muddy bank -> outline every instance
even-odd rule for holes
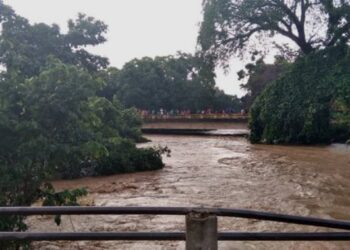
[[[57,189],[86,187],[90,193],[84,202],[100,206],[199,206],[241,208],[308,216],[350,220],[350,148],[343,145],[335,145],[324,147],[305,147],[252,145],[242,138],[214,137],[164,136],[147,136],[153,141],[142,146],[160,145],[169,147],[172,151],[172,156],[164,159],[167,167],[159,171],[66,181],[60,181],[53,183]],[[49,217],[30,218],[31,230],[38,231],[173,231],[184,230],[184,218],[175,216],[64,216],[62,225],[57,228]],[[67,243],[53,242],[51,243],[36,243],[36,249],[184,249],[184,242],[138,242],[83,242]],[[224,242],[219,245],[221,249],[348,249],[348,243],[342,242]],[[331,230],[252,220],[220,218],[219,223],[220,230],[245,231],[329,231]]]

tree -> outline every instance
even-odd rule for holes
[[[267,85],[276,80],[285,72],[287,67],[289,63],[285,59],[281,58],[276,58],[275,64],[266,64],[263,58],[259,58],[256,62],[249,63],[245,66],[245,70],[238,71],[239,80],[246,79],[246,83],[240,85],[243,89],[247,91],[246,95],[242,97],[243,104],[245,109],[249,110],[255,99],[260,95]]]
[[[67,34],[62,34],[58,25],[49,25],[41,23],[31,25],[27,19],[17,15],[12,8],[0,2],[0,24],[2,27],[0,42],[0,65],[6,68],[9,74],[16,73],[24,77],[30,77],[38,74],[46,63],[49,55],[61,60],[64,63],[76,65],[85,68],[91,72],[95,72],[108,66],[108,59],[100,56],[94,55],[86,51],[84,47],[97,45],[106,41],[104,34],[108,28],[103,22],[79,13],[77,20],[69,20],[68,25],[69,30]]]
[[[215,61],[225,63],[232,55],[243,52],[250,44],[255,43],[255,47],[264,40],[273,39],[283,41],[277,37],[284,37],[295,43],[303,54],[307,54],[320,48],[331,47],[341,44],[347,44],[350,38],[350,0],[233,0],[205,0],[203,5],[204,13],[204,19],[202,23],[198,40],[202,50],[205,54]]]
[[[288,71],[275,81],[268,85],[262,93],[256,100],[251,108],[250,115],[250,141],[257,143],[261,142],[268,143],[282,143],[303,144],[326,143],[334,141],[344,142],[349,139],[350,135],[350,81],[349,77],[350,71],[350,51],[348,46],[342,46],[318,51],[309,55],[300,58],[289,67]]]

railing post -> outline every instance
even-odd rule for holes
[[[217,221],[217,217],[208,213],[204,211],[194,211],[186,215],[186,250],[218,250]]]

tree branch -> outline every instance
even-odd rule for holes
[[[277,0],[272,0],[276,5],[276,6],[281,8],[289,17],[296,27],[299,35],[298,37],[301,41],[302,43],[306,43],[306,41],[304,27],[303,23],[299,20],[296,14],[283,2],[285,1]]]
[[[335,44],[342,36],[345,32],[350,30],[350,23],[345,24],[342,28],[341,28],[334,32],[334,35],[331,40],[327,43],[326,42],[326,47],[330,47],[334,45],[335,45]]]

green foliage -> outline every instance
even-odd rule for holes
[[[4,134],[4,139],[11,142],[17,149],[15,154],[12,148],[8,148],[9,152],[5,152],[15,161],[25,155],[32,160],[34,155],[37,162],[29,162],[28,166],[33,171],[32,165],[37,164],[44,168],[37,171],[46,173],[53,172],[58,173],[63,177],[77,177],[81,175],[81,171],[78,166],[83,162],[96,160],[109,155],[109,148],[113,147],[114,140],[120,137],[136,139],[140,136],[139,123],[135,114],[123,109],[116,99],[111,101],[96,95],[97,90],[101,89],[104,83],[94,77],[85,70],[56,61],[51,63],[37,76],[28,79],[23,83],[11,83],[11,89],[4,93],[2,100],[8,104],[2,109],[5,118],[0,124]],[[12,102],[7,98],[13,95],[21,96],[18,101]]]
[[[348,51],[344,59],[342,60],[334,67],[333,72],[334,77],[337,79],[336,83],[335,98],[332,104],[332,126],[335,131],[335,139],[345,141],[350,138],[350,55],[349,57],[350,52]]]
[[[214,75],[207,72],[213,72],[197,57],[186,54],[178,54],[177,56],[157,57],[154,59],[149,58],[135,59],[125,64],[121,70],[114,69],[110,69],[105,77],[108,84],[100,94],[109,99],[115,94],[122,103],[128,107],[135,107],[139,109],[152,110],[159,111],[160,107],[167,110],[190,110],[194,111],[207,109],[222,110],[226,108],[233,108],[237,111],[240,110],[240,104],[238,98],[226,95],[224,92],[215,87]]]
[[[170,153],[170,150],[167,148],[145,148],[137,149],[135,145],[126,140],[121,140],[118,145],[114,146],[109,156],[102,159],[98,161],[94,171],[98,175],[108,175],[120,173],[128,173],[138,171],[144,171],[155,170],[163,168],[164,164],[161,159],[161,155],[165,153]]]
[[[40,197],[42,200],[42,205],[45,206],[77,206],[79,205],[78,200],[78,198],[82,197],[87,195],[87,191],[84,189],[65,190],[60,192],[56,192],[52,185],[46,182],[41,190]]]
[[[274,45],[288,58],[296,58],[299,54],[297,61],[291,65],[285,75],[267,86],[261,95],[255,101],[250,111],[251,142],[280,143],[322,143],[349,138],[349,104],[348,100],[349,86],[349,59],[347,46],[350,38],[350,1],[316,0],[293,0],[289,1],[277,0],[205,0],[203,4],[204,16],[198,39],[202,54],[214,63],[227,66],[229,59],[234,55],[242,55],[246,52],[253,53],[249,49],[253,47],[265,53]],[[242,86],[249,91],[243,102],[249,105],[267,84],[276,79],[275,77],[262,77],[270,70],[264,64],[250,65],[248,69],[249,81]],[[282,43],[283,39],[276,40],[277,36],[282,36],[290,40],[298,46],[299,51],[292,51],[289,46]],[[267,42],[265,47],[260,46],[262,42]],[[240,72],[240,76],[244,77],[244,72]]]
[[[98,164],[108,161],[114,164],[120,159],[124,159],[121,172],[162,168],[161,151],[150,149],[136,149],[134,142],[141,139],[140,120],[133,109],[125,109],[113,95],[107,99],[100,94],[107,84],[109,69],[104,70],[108,64],[107,59],[93,55],[84,50],[86,46],[99,44],[105,41],[104,33],[108,27],[102,22],[81,14],[76,21],[69,21],[69,30],[67,34],[62,34],[57,25],[35,24],[31,25],[26,19],[19,16],[9,7],[0,2],[0,65],[3,69],[0,74],[0,206],[27,206],[42,198],[44,205],[77,205],[77,198],[85,194],[85,190],[76,190],[55,192],[51,185],[43,184],[54,178],[71,178],[96,174],[95,169],[102,167]],[[27,229],[21,216],[0,217],[0,231],[22,231]],[[18,249],[19,245],[12,241],[0,248],[11,249]],[[56,223],[61,222],[57,216]]]
[[[287,68],[289,63],[283,59],[276,60],[274,64],[266,64],[262,57],[255,62],[250,63],[245,66],[245,70],[238,71],[239,80],[247,78],[246,83],[240,85],[242,89],[246,90],[247,94],[242,97],[242,102],[246,110],[249,110],[251,106],[254,101],[262,92],[266,87],[269,84],[280,77]]]
[[[349,110],[350,105],[349,100],[349,91],[350,57],[349,48],[345,47],[337,47],[321,51],[299,59],[289,68],[288,72],[279,79],[268,86],[262,94],[257,99],[252,106],[250,115],[251,141],[255,142],[278,143],[301,143],[305,144],[316,143],[327,143],[333,140],[340,140],[345,141],[349,136],[350,129]]]
[[[70,20],[68,24],[68,34],[62,34],[58,25],[48,25],[41,23],[31,25],[28,20],[18,15],[8,6],[0,3],[0,23],[2,27],[0,43],[0,64],[4,65],[10,74],[18,74],[22,77],[30,77],[39,74],[46,62],[48,56],[52,56],[67,64],[72,64],[83,67],[92,72],[108,67],[108,59],[91,54],[84,49],[88,45],[96,45],[105,41],[104,34],[108,27],[102,22],[90,17],[80,14],[76,20]]]
[[[53,187],[50,183],[45,183],[42,187],[38,192],[37,198],[42,199],[42,206],[79,206],[77,198],[87,195],[87,191],[85,189],[65,190],[60,192],[56,192]],[[0,216],[0,231],[24,231],[27,229],[27,225],[23,221],[25,216]],[[30,249],[29,242],[5,241],[0,245],[0,249]],[[61,216],[56,214],[54,220],[57,225],[60,225],[61,221]]]
[[[25,231],[27,228],[26,224],[23,222],[24,218],[23,216],[0,216],[0,229],[5,232],[8,231]],[[30,249],[29,244],[29,242],[6,241],[2,241],[0,246],[0,250],[14,250],[21,249],[25,250]]]
[[[56,192],[51,184],[47,183],[45,183],[40,191],[40,198],[43,200],[42,205],[45,206],[79,206],[78,199],[79,198],[87,195],[87,191],[84,189],[65,190],[60,192]],[[56,215],[54,221],[55,219],[55,223],[59,226],[61,223],[61,217],[60,215]]]

